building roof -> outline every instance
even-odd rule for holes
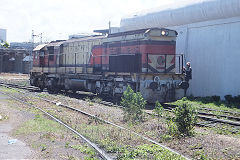
[[[59,46],[65,42],[67,40],[56,40],[58,41],[53,41],[48,44],[47,43],[47,47],[55,47]]]
[[[240,0],[189,0],[185,2],[180,2],[173,5],[159,8],[152,9],[136,13],[131,14],[126,16],[121,19],[121,31],[126,31],[146,28],[157,27],[165,27],[176,26],[193,23],[212,20],[228,18],[233,17],[240,16]]]
[[[38,51],[45,47],[47,44],[41,44],[37,46],[32,50],[34,51]]]

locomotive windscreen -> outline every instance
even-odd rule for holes
[[[112,72],[141,72],[141,54],[134,54],[132,55],[128,54],[126,55],[110,55],[109,58],[109,71]]]

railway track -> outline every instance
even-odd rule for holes
[[[1,93],[6,95],[13,99],[30,107],[39,110],[44,113],[44,114],[52,119],[62,125],[66,128],[71,131],[75,134],[77,135],[83,140],[97,152],[99,156],[100,157],[105,160],[112,160],[113,158],[102,149],[98,147],[98,145],[92,142],[84,136],[74,129],[59,119],[57,118],[53,115],[47,112],[39,107],[36,106],[26,102],[22,100],[21,99],[6,93],[0,91]]]
[[[190,159],[189,158],[168,147],[161,144],[152,139],[140,134],[130,130],[130,129],[125,128],[119,125],[113,123],[109,121],[103,119],[97,116],[86,112],[76,108],[72,107],[68,105],[62,104],[63,103],[56,104],[56,101],[54,101],[35,95],[37,97],[45,101],[62,107],[75,111],[84,115],[92,118],[97,119],[100,121],[118,128],[126,131],[130,131],[131,133],[132,134],[152,143],[153,144],[157,145],[170,151],[186,159]],[[10,88],[14,88],[13,89],[17,88],[26,90],[35,91],[35,88],[29,87],[30,88],[26,87],[9,84],[0,83],[0,85]],[[105,101],[101,101],[100,104],[109,105],[107,106],[121,107],[121,106],[113,104],[113,103]],[[20,91],[18,91],[25,94],[29,94],[21,91]],[[101,157],[104,157],[102,154]],[[72,130],[74,133],[76,132]],[[69,127],[71,128],[70,130],[73,128]],[[107,154],[104,152],[103,152],[103,153]],[[98,150],[97,152],[99,153]],[[61,123],[60,121],[59,123]],[[31,95],[32,97],[32,94]]]
[[[227,124],[235,126],[240,126],[240,117],[236,117],[227,115],[223,115],[219,114],[218,115],[211,113],[203,112],[199,112],[198,110],[198,118],[208,121],[212,123],[220,123]],[[27,86],[21,86],[14,84],[0,82],[0,85],[6,85],[15,88],[24,89],[29,90],[34,92],[37,91],[41,91],[37,88],[39,87]],[[240,115],[240,112],[232,112],[220,110],[216,110],[208,108],[201,108],[202,110],[209,111],[216,111],[231,114]],[[101,104],[109,106],[122,108],[122,106],[114,104],[114,103],[106,101],[102,101],[98,103]],[[163,105],[166,110],[170,111],[175,108],[176,108],[176,105],[173,105],[165,104]],[[203,126],[210,126],[203,123],[199,123],[196,125]],[[148,111],[144,111],[148,114],[153,114]],[[220,119],[215,117],[220,117],[225,118],[227,119]],[[70,96],[73,96],[73,94],[69,93]],[[92,116],[93,118],[97,118],[93,115]],[[231,121],[230,119],[234,120],[236,121]],[[46,98],[45,101],[48,101]],[[40,98],[42,98],[41,96]]]
[[[219,114],[215,114],[211,113],[203,112],[198,111],[197,114],[198,112],[198,118],[202,118],[201,119],[213,122],[217,122],[231,125],[236,126],[240,126],[240,117],[231,116],[227,115]],[[178,106],[174,105],[164,104],[164,108],[170,110],[171,110],[177,107]],[[222,119],[216,118],[214,117],[220,117],[224,118],[229,119],[229,120]],[[239,114],[240,116],[240,113],[238,112],[227,112],[230,113]],[[204,110],[208,111],[208,108],[201,108]],[[219,111],[219,112],[222,110],[213,110],[215,111]],[[236,121],[229,121],[231,120],[230,119],[234,120]]]
[[[231,125],[236,126],[240,126],[240,117],[236,117],[227,115],[223,115],[219,114],[218,115],[210,113],[204,112],[199,112],[198,110],[198,118],[200,118],[204,120],[209,121],[212,123],[222,123]],[[16,88],[24,89],[32,91],[40,91],[37,87],[29,86],[20,86],[15,84],[11,84],[2,82],[0,82],[0,85],[5,85]],[[208,108],[201,108],[202,110],[211,111],[216,111],[231,114],[240,115],[240,112],[232,112],[220,110],[216,110]],[[114,103],[106,101],[102,101],[98,103],[109,106],[117,107],[121,108],[122,106],[114,104]],[[170,111],[171,110],[174,108],[176,108],[176,105],[163,104],[164,108]],[[232,121],[223,119],[215,118],[216,117],[221,117],[223,118],[235,120],[236,121]],[[196,125],[203,126],[205,125],[200,123]],[[150,112],[146,112],[146,113],[151,114]],[[72,95],[71,93],[68,94]],[[48,100],[46,99],[45,99],[46,101]]]

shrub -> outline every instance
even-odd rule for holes
[[[160,119],[163,115],[163,110],[164,110],[162,105],[157,101],[156,101],[155,105],[155,109],[153,111],[157,117],[158,119],[158,123],[160,123]],[[160,128],[159,124],[158,126],[158,130]]]
[[[169,117],[167,121],[167,131],[169,135],[174,136],[178,136],[179,134],[178,129],[176,125],[176,122],[175,124],[173,119]]]
[[[129,85],[126,90],[125,90],[121,99],[122,99],[121,104],[124,108],[123,107],[124,113],[124,120],[133,122],[142,121],[143,121],[144,115],[142,109],[144,109],[146,104],[146,102],[142,96],[141,93],[134,93],[134,92]]]
[[[215,96],[217,95],[213,96],[212,95],[212,100],[216,102],[219,102],[220,100],[220,96]]]
[[[180,105],[175,109],[174,114],[175,115],[174,122],[176,123],[177,129],[180,134],[188,136],[192,135],[193,131],[193,128],[196,121],[196,110],[192,106],[187,103],[184,103]]]
[[[155,104],[155,109],[153,111],[158,118],[158,121],[159,123],[160,119],[163,115],[163,110],[164,110],[162,105],[161,105],[157,100]]]
[[[130,108],[129,107],[132,103],[134,95],[134,92],[130,86],[128,86],[126,90],[125,90],[121,99],[122,101],[121,100],[121,105],[126,108]]]
[[[232,95],[225,95],[224,97],[227,102],[227,103],[231,103],[233,100],[233,99]]]

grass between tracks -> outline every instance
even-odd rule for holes
[[[142,141],[128,133],[118,133],[119,132],[116,128],[115,130],[102,124],[82,124],[75,127],[82,133],[87,137],[96,142],[105,148],[109,152],[116,153],[119,160],[120,159],[167,159],[167,157],[171,157],[168,159],[180,159],[180,157],[169,156],[169,154],[174,154],[169,152],[155,145],[148,144],[143,144],[146,142],[138,143],[134,143]],[[161,140],[162,139],[167,141],[172,139],[172,136],[168,134],[164,135],[160,134],[163,132],[159,132],[158,136],[155,131],[151,130],[156,128],[160,130],[165,127],[160,125],[158,126],[153,126],[146,135],[153,135],[149,137],[156,137],[161,136]],[[202,157],[206,153],[198,151],[197,150],[193,157]],[[75,149],[82,150],[83,147],[76,145],[70,145]],[[147,131],[143,127],[139,127],[139,133]],[[218,132],[223,134],[227,134],[228,132],[224,132],[220,129]],[[57,106],[59,114],[65,112],[62,108],[60,113],[59,108]],[[159,122],[157,123],[166,123],[163,117],[160,119],[164,121]],[[75,120],[70,120],[68,121],[75,125]],[[139,125],[133,125],[132,127],[137,128]],[[124,143],[131,140],[131,144]],[[117,139],[118,135],[123,138]],[[48,110],[51,112],[54,114],[54,111]],[[90,106],[93,104],[91,103],[88,105]],[[71,156],[67,158],[72,159]],[[99,137],[103,137],[100,140]],[[194,148],[200,148],[199,146]],[[45,149],[44,145],[42,148]],[[81,123],[83,121],[78,121]],[[148,124],[152,125],[151,123]]]
[[[67,131],[65,127],[64,127],[58,123],[45,117],[42,113],[37,110],[33,109],[30,109],[30,111],[36,114],[34,119],[26,121],[26,122],[22,124],[20,128],[17,129],[14,134],[17,135],[33,135],[37,133],[40,134],[40,139],[44,139],[48,140],[52,143],[58,140],[59,138],[63,140],[65,139],[65,135]],[[86,155],[84,158],[86,160],[93,160],[97,159],[95,151],[90,147],[87,145],[77,144],[75,145],[71,145],[72,150],[73,149],[78,150]],[[43,141],[45,142],[34,142],[32,145],[33,148],[40,149],[41,152],[46,151],[46,155],[50,152],[46,150],[51,150],[50,146],[47,142]],[[70,159],[79,159],[71,155],[68,154],[65,158]],[[67,149],[66,145],[65,146]]]
[[[180,156],[165,149],[157,145],[151,144],[141,138],[134,135],[129,131],[123,131],[120,129],[115,128],[108,125],[103,124],[91,125],[86,124],[82,124],[77,126],[77,129],[80,131],[87,137],[93,141],[97,143],[102,147],[105,148],[106,151],[110,153],[115,153],[117,157],[117,159],[159,159],[174,160],[178,160],[185,159]]]
[[[217,110],[221,110],[233,112],[240,112],[240,104],[225,102],[227,101],[220,101],[222,100],[215,101],[212,99],[208,97],[202,98],[195,98],[191,97],[185,98],[186,97],[182,98],[182,99],[175,102],[169,104],[171,104],[178,105],[182,103],[188,103],[195,106],[197,109],[208,108]],[[216,114],[220,114],[222,112],[216,111],[215,112]]]
[[[216,118],[229,120],[227,118],[223,118],[217,115],[222,115],[239,116],[239,115],[225,113],[221,112],[221,110],[225,111],[234,112],[239,112],[240,114],[240,110],[238,104],[230,103],[223,101],[217,100],[219,101],[215,101],[209,97],[201,98],[195,98],[191,97],[185,98],[185,97],[175,102],[169,104],[179,105],[185,103],[189,104],[195,107],[196,107],[197,110],[203,112],[211,113],[216,115]],[[214,133],[225,135],[235,135],[239,136],[240,134],[240,128],[238,127],[233,126],[225,124],[214,124],[216,125],[212,128],[211,129],[216,132]],[[203,107],[204,108],[207,108],[217,110],[215,111],[204,111]],[[198,121],[201,121],[199,118]]]
[[[34,119],[27,121],[23,124],[23,126],[16,130],[15,134],[17,135],[20,134],[24,134],[26,135],[31,133],[40,132],[58,133],[62,133],[63,132],[65,128],[58,123],[53,121],[54,120],[47,119],[42,116],[44,115],[38,114],[37,114]]]

